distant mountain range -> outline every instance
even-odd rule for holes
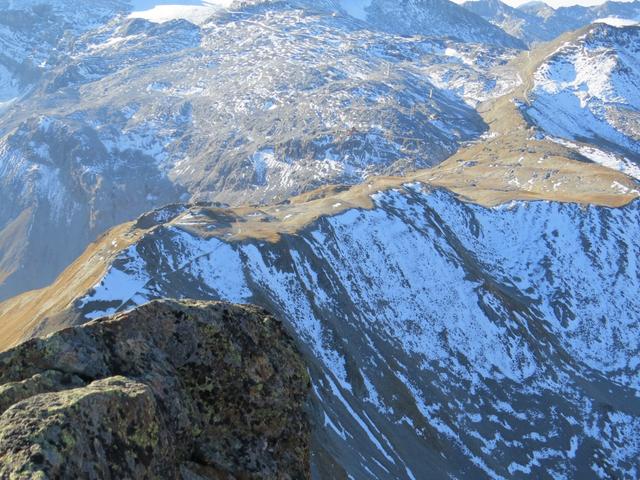
[[[463,6],[493,24],[498,26],[511,35],[522,40],[528,44],[536,42],[552,40],[566,32],[579,29],[599,19],[612,18],[620,18],[630,20],[640,20],[640,1],[626,2],[606,2],[600,5],[588,7],[580,6],[562,7],[555,9],[542,2],[529,2],[517,8],[512,7],[499,0],[478,0],[465,2]]]
[[[355,2],[343,0],[342,5],[357,3],[369,5],[361,8],[362,18],[368,22],[386,31],[407,35],[418,34],[449,37],[468,42],[489,44],[513,48],[522,48],[523,44],[500,28],[492,28],[493,26],[479,20],[478,16],[471,15],[458,5],[447,0],[407,0],[400,2],[393,0],[375,0]]]

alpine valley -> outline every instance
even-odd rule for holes
[[[52,398],[84,433],[75,400],[101,394],[107,412],[119,394],[137,408],[152,403],[162,439],[195,438],[172,454],[169,470],[177,478],[279,478],[360,479],[487,478],[631,479],[640,477],[640,35],[638,2],[554,9],[537,1],[515,8],[494,0],[454,4],[447,0],[129,1],[0,0],[0,300],[0,381],[0,391],[18,398],[0,417],[0,453],[25,451],[24,440],[45,438],[33,432],[16,434],[10,418],[28,423],[21,407],[49,419],[43,398]],[[256,387],[240,394],[250,420],[218,402],[235,376]],[[160,479],[157,454],[136,471],[143,455],[117,465]],[[180,393],[170,404],[183,424],[163,411],[167,384]],[[248,421],[278,446],[270,450],[244,428]],[[206,374],[221,362],[234,367],[210,385]],[[288,434],[297,438],[296,457],[285,448]],[[119,428],[124,419],[112,414],[107,428]],[[220,430],[226,417],[242,427]],[[32,459],[29,467],[57,478]],[[133,434],[123,444],[138,445],[141,439]],[[161,441],[153,452],[172,451]],[[220,396],[208,406],[206,391]],[[183,345],[194,349],[195,367]],[[214,344],[216,360],[203,348]],[[303,420],[301,396],[308,390]],[[53,466],[55,454],[40,454]]]

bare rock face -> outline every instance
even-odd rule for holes
[[[309,442],[310,430],[303,410],[310,384],[305,367],[291,339],[277,320],[259,308],[221,303],[157,301],[130,312],[59,332],[47,338],[31,340],[0,355],[0,478],[92,478],[96,479],[147,478],[217,479],[240,478],[309,479]]]

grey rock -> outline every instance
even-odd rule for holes
[[[0,355],[0,478],[119,478],[203,478],[298,479],[309,478],[309,427],[304,409],[310,384],[307,371],[293,343],[278,321],[257,307],[215,303],[162,301],[148,304],[133,311],[60,332],[47,338],[30,341]]]

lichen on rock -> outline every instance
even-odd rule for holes
[[[278,320],[256,307],[220,303],[156,301],[129,312],[62,331],[44,339],[34,339],[0,355],[0,478],[183,478],[244,478],[309,479],[309,428],[304,410],[310,383],[305,367],[293,343]]]

